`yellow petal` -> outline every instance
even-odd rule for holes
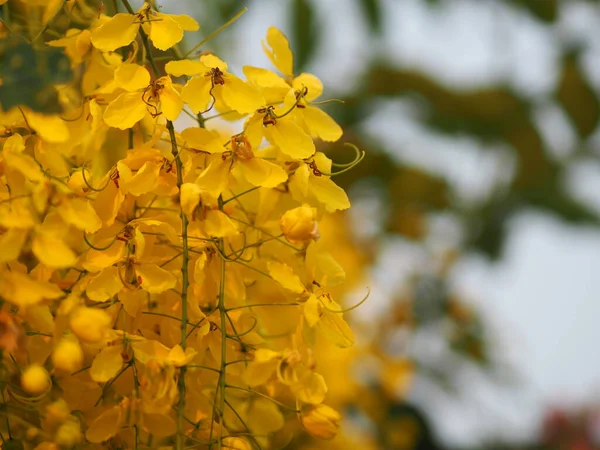
[[[159,93],[160,101],[160,110],[168,120],[174,121],[178,118],[183,108],[184,103],[178,91],[174,87],[169,77],[162,77],[159,81],[163,86]]]
[[[267,265],[270,276],[277,281],[283,287],[295,293],[302,294],[305,290],[305,288],[299,277],[294,273],[291,267],[283,263],[271,261]]]
[[[62,203],[58,211],[62,218],[65,222],[89,233],[94,233],[100,229],[102,225],[102,222],[98,216],[92,205],[88,200],[81,198],[72,198]]]
[[[36,234],[32,244],[32,251],[41,263],[48,267],[57,269],[71,267],[76,263],[77,257],[73,251],[62,239],[47,233],[42,232]]]
[[[15,153],[21,153],[25,149],[25,145],[23,137],[20,134],[16,133],[6,139],[4,143],[3,150],[4,153],[10,152]]]
[[[171,19],[178,23],[179,26],[185,31],[195,31],[199,30],[199,25],[197,21],[191,17],[182,13],[181,15],[168,15]]]
[[[114,345],[112,346],[107,346],[95,356],[90,369],[90,377],[97,382],[107,382],[115,376],[123,366],[123,359],[121,355],[121,345]]]
[[[322,375],[313,372],[298,383],[291,386],[291,390],[302,403],[319,404],[323,402],[325,398],[328,389],[325,380]]]
[[[171,416],[167,416],[163,414],[143,414],[143,428],[154,436],[159,438],[163,438],[174,435],[177,430],[177,425],[175,421]]]
[[[115,15],[99,27],[92,31],[91,40],[92,44],[99,50],[107,52],[116,50],[118,48],[128,45],[135,40],[139,29],[139,23],[134,23],[136,16],[130,14],[120,13]]]
[[[325,300],[328,309],[323,308],[321,318],[317,325],[317,330],[328,340],[333,344],[341,348],[351,347],[354,343],[354,339],[352,330],[344,319],[341,312],[333,312],[330,310],[341,311],[341,307],[336,302],[327,300]]]
[[[350,203],[344,190],[338,186],[328,177],[323,176],[319,177],[311,177],[309,188],[311,193],[319,202],[323,204],[328,212],[334,212],[338,210],[344,210],[350,208]]]
[[[221,193],[224,192],[228,185],[229,177],[229,171],[230,161],[224,161],[220,155],[216,154],[211,156],[210,162],[207,168],[203,170],[197,178],[195,182],[201,188],[209,193],[213,198],[218,198]]]
[[[312,242],[307,249],[305,262],[311,273],[313,279],[317,281],[323,286],[333,286],[338,285],[345,281],[346,277],[345,271],[339,263],[335,260],[331,254],[323,249],[323,244]]]
[[[128,315],[135,317],[139,314],[147,303],[147,295],[144,291],[138,290],[130,290],[126,289],[119,292],[118,297],[119,301],[123,306]]]
[[[2,276],[1,288],[2,296],[9,302],[22,307],[36,304],[45,299],[54,299],[64,296],[63,291],[54,284],[49,282],[40,281],[31,279],[27,274],[11,271],[13,272],[4,272]]]
[[[197,354],[196,350],[190,347],[189,347],[184,351],[180,345],[175,345],[169,352],[167,357],[167,361],[176,367],[181,367],[186,365],[190,363]]]
[[[125,254],[126,246],[125,242],[119,240],[113,241],[113,238],[104,240],[100,242],[94,242],[94,244],[104,247],[112,242],[112,244],[105,250],[100,251],[93,249],[88,250],[86,256],[86,260],[83,264],[83,267],[90,272],[97,272],[118,262]]]
[[[238,232],[237,226],[224,212],[217,210],[210,210],[206,212],[204,228],[207,235],[220,238],[234,235]]]
[[[223,84],[221,91],[222,100],[228,107],[242,114],[246,114],[251,113],[259,109],[264,102],[263,98],[259,91],[254,87],[235,76],[228,73],[225,79],[225,84]]]
[[[215,55],[210,53],[201,56],[199,61],[209,68],[217,68],[221,70],[224,74],[228,68],[227,63],[226,63]]]
[[[268,69],[249,66],[244,66],[243,69],[244,74],[249,81],[254,85],[258,87],[271,90],[273,95],[275,95],[280,102],[292,87],[281,77]],[[268,99],[266,103],[272,103]]]
[[[307,323],[310,327],[314,327],[319,321],[321,317],[321,311],[322,307],[317,297],[313,294],[311,294],[305,303],[303,309],[303,314],[305,319]]]
[[[147,106],[142,99],[142,92],[131,92],[121,94],[108,105],[103,115],[104,122],[109,126],[123,130],[131,128],[145,116],[147,112]]]
[[[278,70],[286,76],[293,77],[293,56],[286,36],[279,30],[272,26],[268,30],[266,40],[267,45],[263,42],[263,49],[271,61]]]
[[[241,409],[242,415],[246,417],[245,422],[252,433],[259,435],[267,435],[281,429],[285,423],[284,416],[276,405],[271,401],[264,398],[255,397],[252,401],[245,404]]]
[[[210,153],[223,153],[226,149],[220,141],[220,135],[216,132],[202,128],[196,127],[192,127],[186,129],[181,132],[181,136],[186,146],[193,149]]]
[[[169,272],[155,264],[141,264],[135,267],[136,273],[141,279],[141,288],[150,293],[160,293],[175,287],[177,280],[175,276],[170,272]]]
[[[148,161],[141,167],[138,171],[127,183],[123,183],[123,188],[128,193],[135,196],[139,196],[152,191],[156,186],[158,179],[161,165]]]
[[[312,101],[321,95],[323,91],[323,86],[320,80],[315,76],[311,74],[307,73],[302,73],[297,77],[293,80],[292,87],[297,91],[302,91],[304,87],[308,90],[304,98],[307,101]]]
[[[89,442],[99,444],[109,439],[114,436],[119,432],[124,421],[124,419],[121,408],[118,406],[114,406],[100,414],[89,426],[85,433],[85,437]]]
[[[20,256],[21,250],[29,234],[28,230],[12,228],[0,235],[0,247],[2,250],[0,253],[0,263],[4,263],[16,260]]]
[[[303,159],[308,158],[315,153],[315,147],[311,138],[299,127],[291,119],[278,119],[275,125],[269,125],[264,128],[265,135],[272,144],[277,145],[282,152],[296,159]]]
[[[83,307],[77,307],[71,314],[69,321],[69,326],[74,335],[84,342],[91,343],[96,343],[104,339],[109,328],[112,324],[112,319],[110,315],[102,309]]]
[[[180,203],[181,207],[184,212],[190,219],[194,217],[195,212],[200,203],[202,190],[197,184],[193,183],[184,183],[180,189]]]
[[[301,115],[304,121],[306,127],[312,137],[319,138],[324,141],[334,142],[340,139],[343,133],[342,128],[337,124],[333,118],[319,108],[308,106],[302,110]]]
[[[117,267],[109,267],[104,269],[90,281],[86,288],[86,293],[90,300],[101,302],[106,301],[112,298],[123,288],[123,284],[120,278]]]
[[[261,158],[254,158],[247,160],[241,160],[239,164],[235,165],[233,172],[236,178],[242,178],[246,180],[251,184],[255,186],[259,186],[269,188],[273,188],[286,181],[287,179],[287,173],[283,168],[278,165],[265,160]]]
[[[205,111],[212,100],[210,92],[211,88],[211,78],[201,75],[190,79],[183,89],[181,96],[183,100],[190,108],[192,112],[196,114]]]
[[[114,182],[110,181],[105,189],[98,193],[93,204],[95,210],[98,216],[107,227],[113,224],[120,208],[124,200],[124,195],[119,188],[117,188]]]
[[[146,68],[137,64],[130,64],[126,63],[121,65],[115,70],[114,79],[118,87],[130,92],[139,90],[140,89],[144,89],[149,86],[151,79],[150,74]]]
[[[134,351],[134,355],[136,360],[143,364],[145,364],[152,359],[163,360],[167,359],[170,349],[156,340],[142,340],[131,343],[131,345]]]
[[[183,39],[183,30],[180,26],[177,21],[173,20],[168,14],[156,13],[156,20],[144,25],[144,27],[147,31],[149,27],[149,37],[153,44],[157,49],[165,51],[172,47]]]
[[[34,129],[39,136],[45,141],[49,143],[62,143],[67,141],[70,136],[66,123],[59,116],[53,115],[44,115],[32,112],[31,112],[26,115],[30,127]]]
[[[169,74],[178,77],[185,75],[191,76],[200,74],[204,75],[205,73],[210,71],[210,68],[198,61],[187,60],[173,61],[169,61],[165,66],[165,71]]]
[[[40,182],[45,178],[40,168],[40,165],[29,155],[20,153],[6,152],[4,155],[4,159],[7,166],[23,174],[26,179],[35,182]]]

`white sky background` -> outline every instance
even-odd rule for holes
[[[600,401],[600,362],[595,351],[600,333],[597,319],[600,315],[600,230],[570,226],[537,211],[524,211],[512,220],[503,260],[495,264],[473,255],[460,262],[454,273],[455,288],[481,309],[492,333],[492,348],[517,371],[520,388],[501,388],[472,370],[465,370],[462,394],[452,399],[421,380],[410,395],[429,411],[438,435],[451,445],[469,445],[496,436],[523,441],[535,434],[543,412],[548,405],[577,405]],[[355,0],[315,0],[319,10],[325,44],[309,69],[322,79],[330,96],[343,96],[362,73],[369,59],[383,55],[400,67],[422,69],[452,87],[471,89],[505,80],[523,94],[537,100],[556,85],[559,46],[579,41],[589,45],[584,65],[595,86],[600,88],[600,11],[578,1],[563,2],[562,21],[552,29],[493,0],[449,0],[433,12],[420,0],[382,0],[385,6],[384,39],[370,39]],[[483,151],[479,143],[470,139],[436,136],[417,123],[415,109],[400,101],[382,103],[379,112],[363,124],[372,137],[386,144],[398,159],[445,176],[453,185],[459,199],[466,203],[481,201],[489,193],[492,183],[507,183],[514,169],[509,153]],[[289,31],[286,0],[249,0],[248,11],[238,23],[217,38],[216,44],[234,72],[246,64],[270,67],[259,44],[270,24]],[[372,308],[379,311],[388,291],[383,286],[399,285],[398,267],[409,269],[427,262],[415,249],[397,240],[388,244],[374,273]],[[537,120],[555,158],[568,157],[575,136],[562,111],[554,104],[540,104]],[[585,160],[576,163],[565,185],[580,198],[590,202],[600,211],[600,166]],[[187,2],[173,2],[182,13]],[[439,232],[449,233],[442,219]]]

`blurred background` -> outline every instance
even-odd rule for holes
[[[235,25],[208,43],[208,49],[218,52],[238,74],[244,64],[271,67],[259,44],[271,24],[287,33],[295,54],[295,72],[309,71],[324,80],[325,98],[345,101],[324,106],[345,129],[344,139],[368,152],[360,166],[335,178],[350,194],[354,208],[328,225],[322,234],[329,237],[349,275],[350,288],[338,294],[352,304],[370,287],[372,296],[352,317],[358,340],[357,348],[343,353],[328,351],[319,370],[326,372],[330,390],[327,402],[345,411],[344,436],[318,448],[443,449],[557,449],[584,450],[600,448],[600,361],[597,356],[600,279],[600,135],[598,131],[600,75],[600,3],[589,0],[243,0],[171,1],[168,9],[193,14],[207,35],[245,6],[250,9]],[[353,156],[340,143],[320,148],[337,162],[349,161]],[[287,448],[317,448],[315,442],[298,440]],[[188,48],[198,39],[189,35]]]

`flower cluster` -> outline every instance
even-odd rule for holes
[[[243,79],[230,72],[226,63],[210,52],[187,58],[177,47],[185,32],[199,29],[192,17],[161,13],[148,1],[136,12],[123,0],[126,11],[109,17],[97,11],[80,15],[78,25],[46,45],[65,50],[76,81],[55,87],[64,112],[60,115],[45,115],[24,105],[0,110],[0,333],[2,409],[7,420],[0,423],[3,439],[17,440],[21,448],[71,448],[82,444],[122,448],[154,447],[264,449],[292,418],[316,438],[331,439],[340,427],[340,414],[324,404],[328,388],[312,354],[322,338],[341,348],[353,345],[353,334],[329,289],[345,281],[345,272],[320,240],[318,222],[325,216],[351,206],[344,191],[331,180],[333,166],[347,170],[361,159],[359,150],[353,163],[336,166],[314,143],[339,141],[343,131],[316,101],[324,89],[318,78],[308,73],[295,74],[288,40],[276,27],[269,28],[263,48],[278,72],[246,65]],[[26,7],[41,9],[47,20],[86,2],[29,2]],[[173,123],[184,112],[198,123],[177,132]],[[169,60],[160,70],[152,48],[168,52]]]

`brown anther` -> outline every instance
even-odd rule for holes
[[[115,184],[116,187],[119,188],[119,179],[120,177],[118,169],[116,169],[111,173],[110,177],[110,181],[111,179]]]
[[[174,174],[174,167],[172,163],[172,162],[165,158],[163,160],[162,169],[165,170],[166,173],[170,173],[173,172]]]
[[[243,133],[232,136],[231,140],[231,144],[233,151],[240,159],[247,160],[252,159],[254,156],[251,145],[244,134]]]
[[[210,76],[214,85],[224,85],[225,81],[223,77],[223,72],[217,67],[215,68],[211,68],[211,70],[204,75],[206,76]]]
[[[218,330],[218,326],[213,322],[210,322],[210,331],[214,331]]]
[[[315,161],[313,160],[308,164],[309,166],[312,170],[314,175],[317,176],[322,176],[322,174],[318,168]]]

